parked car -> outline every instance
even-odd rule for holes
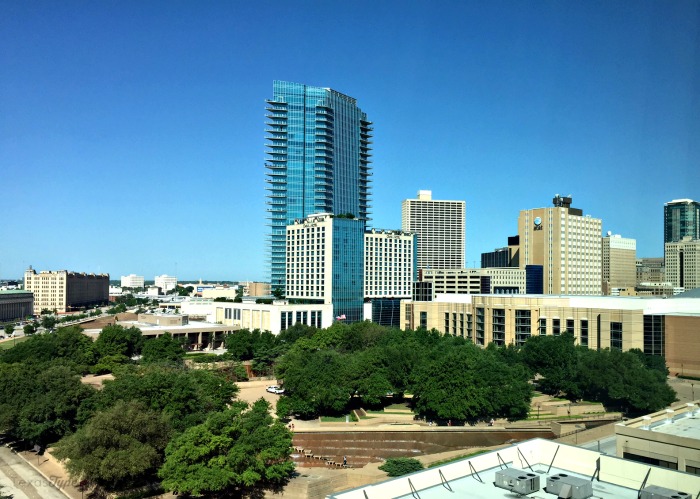
[[[280,386],[273,385],[272,386],[268,386],[266,389],[267,392],[277,394],[282,394],[284,393],[284,389],[279,387]]]

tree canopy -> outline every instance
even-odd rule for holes
[[[270,416],[268,403],[261,398],[248,410],[246,403],[236,403],[228,410],[213,414],[202,424],[188,429],[169,444],[165,452],[165,461],[159,472],[164,489],[179,493],[192,494],[220,494],[229,498],[234,490],[240,495],[258,490],[278,487],[284,484],[294,471],[294,465],[290,459],[292,435],[283,424]]]
[[[172,337],[169,333],[165,333],[157,338],[146,340],[143,345],[142,350],[142,359],[143,364],[161,363],[182,364],[185,353],[182,343]]]
[[[119,401],[112,407],[96,414],[88,423],[71,435],[64,438],[55,446],[54,455],[59,459],[64,461],[71,476],[76,479],[82,479],[105,488],[118,490],[143,483],[146,479],[153,478],[162,462],[163,451],[168,441],[171,431],[169,420],[163,413],[148,409],[140,401]]]

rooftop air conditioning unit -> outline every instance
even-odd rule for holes
[[[681,492],[675,490],[653,485],[650,485],[641,490],[640,499],[693,499],[689,493]]]
[[[508,468],[496,472],[494,486],[524,495],[530,494],[540,490],[540,478],[538,475],[513,468]]]
[[[593,496],[592,483],[589,479],[585,479],[568,475],[564,473],[559,473],[548,477],[545,492],[552,494],[556,494],[559,499],[585,499]]]

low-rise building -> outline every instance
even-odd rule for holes
[[[20,290],[0,290],[0,321],[8,321],[23,318],[34,315],[34,310],[33,306],[34,300],[33,292]]]
[[[507,267],[505,268],[475,268],[453,269],[421,269],[419,280],[431,282],[434,295],[441,294],[524,294],[526,290],[526,269]]]
[[[591,348],[616,348],[624,351],[637,348],[648,354],[664,356],[670,371],[700,377],[700,342],[697,334],[700,329],[700,297],[657,298],[530,295],[455,295],[443,294],[428,302],[402,301],[401,324],[403,329],[435,329],[439,332],[462,336],[481,346],[493,343],[500,345],[522,345],[532,335],[558,335],[568,332],[573,333],[577,344]]]
[[[700,411],[697,400],[689,403],[677,405],[661,411],[617,424],[615,428],[617,456],[647,464],[680,471],[700,476]]]

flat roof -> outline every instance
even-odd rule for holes
[[[600,499],[637,499],[639,490],[646,479],[645,487],[661,487],[678,492],[685,492],[694,498],[700,491],[700,476],[609,456],[599,452],[541,439],[533,439],[507,447],[382,482],[328,495],[329,499],[436,499],[462,497],[477,499],[527,497],[545,499],[557,497],[556,490],[544,490],[549,485],[555,486],[564,481],[571,481],[583,487],[591,486],[592,497]],[[501,471],[514,476],[515,480],[539,479],[539,489],[520,495],[514,489],[510,490],[493,485]]]

